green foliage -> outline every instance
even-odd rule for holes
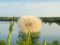
[[[54,41],[53,40],[52,45],[59,45],[59,42],[58,41]]]
[[[43,45],[48,45],[46,43],[46,39],[44,39]]]
[[[0,21],[12,21],[12,17],[4,17],[0,17]],[[17,21],[18,17],[13,17],[14,18],[13,21]]]
[[[48,41],[46,45],[60,45],[60,43],[56,40],[51,43],[48,43]]]
[[[60,24],[60,17],[40,17],[44,23],[50,23],[48,24],[57,23],[59,26]],[[0,21],[12,21],[11,18],[12,17],[0,17]],[[14,17],[13,21],[17,21],[19,18],[20,17]]]
[[[0,40],[0,45],[6,45],[6,42],[4,40]]]
[[[10,19],[13,21],[10,21],[10,25],[8,35],[8,40],[7,38],[8,42],[8,45],[10,45],[11,38],[11,34],[13,30],[14,23],[13,18]]]
[[[60,25],[60,17],[41,17],[41,18],[44,23],[49,23],[50,24],[55,23],[59,25]]]
[[[9,32],[11,33],[13,31],[13,27],[14,23],[12,20],[10,23]]]
[[[19,45],[40,45],[39,38],[40,37],[38,32],[36,33],[29,33],[31,34],[28,33],[26,34],[22,32],[19,32],[19,34],[17,44]],[[27,44],[27,43],[28,43],[29,44]]]
[[[39,36],[40,32],[35,32],[37,33],[31,33],[31,35],[32,45],[40,45],[39,39],[40,37],[40,34]]]

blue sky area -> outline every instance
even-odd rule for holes
[[[58,0],[0,0],[0,16],[16,16],[29,15],[39,16],[42,17],[40,16],[45,17],[51,17],[54,16],[54,17],[58,16],[56,17],[60,16],[60,1]]]

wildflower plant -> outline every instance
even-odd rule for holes
[[[22,17],[20,17],[20,19],[18,20],[18,24],[20,29],[20,32],[19,33],[20,33],[20,38],[23,38],[23,36],[24,36],[25,40],[22,39],[22,41],[21,40],[18,42],[19,44],[18,45],[21,45],[22,44],[22,45],[37,45],[38,42],[36,42],[38,40],[37,38],[40,37],[38,36],[38,32],[40,32],[40,30],[39,29],[41,28],[42,25],[42,21],[38,17],[35,16],[22,16]],[[21,32],[22,32],[23,36],[21,37]],[[24,36],[25,33],[25,36]],[[32,43],[35,43],[35,44]],[[36,34],[37,34],[37,35]],[[36,38],[36,39],[35,38]],[[34,39],[35,39],[35,40]],[[37,40],[36,39],[37,39]]]
[[[20,29],[22,32],[27,32],[25,33],[29,32],[32,33],[40,31],[42,24],[42,22],[38,17],[34,16],[24,16],[20,17],[20,19],[18,20],[18,24]]]

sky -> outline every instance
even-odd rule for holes
[[[58,0],[0,0],[0,16],[2,16],[7,17],[5,16],[9,17],[12,16],[10,17],[15,16],[16,17],[26,15],[32,15],[42,17],[53,17],[51,16],[55,17],[59,17],[60,15],[60,1]]]

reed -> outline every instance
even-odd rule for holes
[[[11,22],[10,20],[10,25],[8,35],[8,45],[11,45],[11,42],[10,44],[11,40],[11,37],[13,29],[14,24],[13,19],[13,17]]]

